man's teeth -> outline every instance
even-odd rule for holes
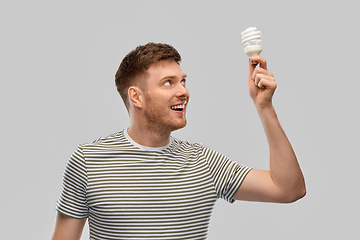
[[[185,108],[185,104],[183,104],[181,105],[171,106],[171,109],[175,109],[173,110],[177,109],[181,109]]]

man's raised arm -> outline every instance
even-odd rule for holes
[[[234,199],[239,200],[267,202],[288,203],[293,202],[305,196],[306,190],[304,178],[295,154],[291,145],[279,122],[274,108],[272,104],[272,97],[277,86],[273,74],[267,70],[267,64],[265,59],[259,56],[253,56],[249,61],[249,67],[248,86],[250,95],[253,100],[263,125],[269,145],[270,153],[270,170],[264,170],[252,169],[248,174],[241,186],[235,194]],[[251,65],[250,60],[261,63],[259,67],[255,67]]]

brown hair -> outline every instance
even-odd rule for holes
[[[181,57],[177,50],[169,44],[155,43],[151,42],[144,45],[140,45],[134,50],[127,54],[122,61],[120,65],[118,70],[115,75],[115,82],[117,90],[122,98],[127,109],[129,110],[128,95],[128,88],[136,84],[138,80],[141,75],[146,75],[146,71],[151,65],[165,60],[169,60],[177,62],[180,65]]]

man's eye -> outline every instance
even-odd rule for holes
[[[164,81],[164,85],[169,86],[171,85],[171,82],[170,81],[166,81],[165,83]]]
[[[185,80],[181,80],[181,84],[184,85],[186,85],[186,80],[184,79]]]

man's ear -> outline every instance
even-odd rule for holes
[[[130,103],[132,103],[135,107],[140,108],[142,108],[143,104],[143,91],[139,88],[135,86],[130,86],[128,90],[128,95]]]

